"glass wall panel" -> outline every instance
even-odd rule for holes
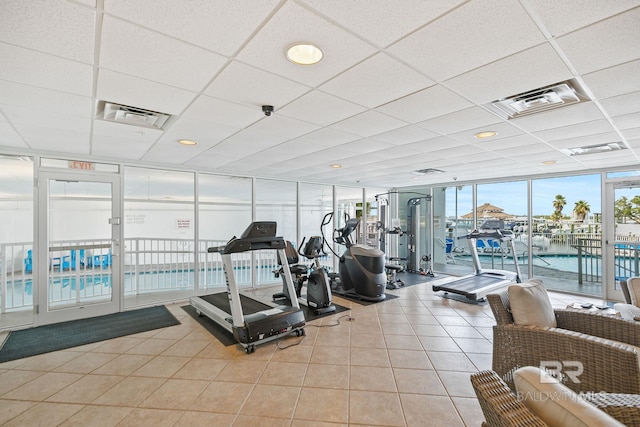
[[[124,271],[125,307],[129,307],[186,298],[194,293],[195,244],[194,225],[194,173],[127,167],[124,170],[124,244],[125,248]]]
[[[528,233],[526,225],[528,224],[528,183],[524,181],[516,181],[477,185],[477,205],[476,212],[477,222],[473,228],[478,228],[487,220],[496,220],[503,221],[505,229],[513,230],[515,234],[514,241],[516,252],[516,258],[510,250],[508,243],[495,239],[477,239],[476,247],[481,261],[482,268],[515,271],[515,262],[521,263],[523,258],[528,257]],[[520,267],[523,280],[528,277],[526,268]],[[474,212],[468,212],[463,218],[472,218]]]
[[[275,221],[277,225],[277,235],[293,242],[297,242],[297,186],[296,182],[292,182],[263,179],[255,179],[255,186],[255,216],[255,221]],[[278,269],[277,256],[276,251],[271,250],[267,251],[258,251],[254,253],[256,280],[256,285],[277,283],[281,280],[275,277],[273,271]]]
[[[443,271],[458,274],[469,274],[473,272],[469,251],[468,241],[464,238],[473,228],[473,185],[459,185],[454,187],[448,187],[434,190],[435,194],[444,192],[445,217],[444,224],[444,239],[437,235],[434,244],[434,268],[438,271]]]
[[[363,192],[362,188],[341,187],[335,187],[336,195],[336,208],[333,219],[333,228],[329,226],[325,227],[325,234],[327,239],[331,239],[333,230],[344,227],[346,223],[346,218],[358,218],[362,219],[363,212],[362,208],[363,202]],[[350,236],[354,243],[362,243],[363,229],[364,225],[360,223],[357,229]],[[344,252],[345,248],[334,243],[333,248],[339,256]]]
[[[33,227],[34,221],[33,214],[33,200],[34,164],[32,158],[24,157],[4,156],[0,155],[0,314],[0,330],[21,325],[33,324],[33,278],[35,265],[33,257]]]
[[[199,242],[198,257],[199,261],[198,294],[206,293],[207,289],[225,286],[225,278],[222,268],[220,255],[206,252],[209,247],[223,245],[234,236],[240,236],[251,222],[252,216],[252,179],[243,177],[200,174],[198,178],[199,212]],[[236,276],[239,284],[251,284],[250,266],[251,254],[234,254],[234,261]]]
[[[398,213],[400,225],[404,233],[398,240],[399,241],[398,256],[405,259],[408,272],[426,272],[430,269],[430,264],[427,258],[431,257],[431,226],[432,202],[431,189],[424,187],[398,192]]]
[[[321,236],[321,224],[325,215],[333,211],[333,186],[317,184],[299,183],[299,208],[300,232],[299,241],[296,247],[297,249],[301,243],[303,238],[307,240],[312,236]],[[320,258],[320,263],[331,270],[333,266],[332,258],[327,255]],[[309,264],[313,261],[304,259],[299,261]],[[331,239],[330,235],[326,237]],[[329,229],[330,225],[325,228]]]
[[[532,180],[532,213],[533,217],[531,247],[531,257],[533,276],[542,279],[548,289],[558,290],[597,296],[602,295],[601,234],[602,230],[600,209],[601,205],[601,174],[586,175]],[[527,242],[526,235],[519,231],[521,241]],[[516,229],[524,228],[522,223],[516,223]]]

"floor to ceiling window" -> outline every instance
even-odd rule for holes
[[[255,221],[275,221],[277,225],[277,235],[295,243],[297,239],[297,186],[296,182],[261,179],[255,179]],[[257,251],[253,254],[255,265],[255,285],[264,285],[277,283],[280,279],[275,277],[273,271],[278,265],[275,251],[271,250]]]
[[[125,167],[124,172],[124,230],[125,246],[124,269],[125,307],[147,305],[151,302],[161,302],[175,300],[193,295],[195,279],[195,220],[194,216],[195,192],[195,184],[194,173],[131,167]]]
[[[33,287],[34,261],[33,248],[33,181],[34,167],[33,160],[29,157],[6,156],[0,155],[0,315],[0,329],[10,327],[29,324],[33,322],[33,306],[34,302]]]
[[[543,279],[548,289],[600,296],[602,292],[602,263],[601,248],[602,226],[600,209],[601,203],[601,174],[593,174],[532,180],[532,195],[531,254],[530,260],[534,277]],[[524,227],[520,223],[517,228]]]
[[[252,216],[252,179],[244,177],[202,174],[198,176],[198,216],[199,244],[198,255],[199,263],[197,293],[203,293],[212,288],[225,286],[225,278],[222,270],[220,254],[214,253],[208,253],[208,248],[223,245],[234,236],[239,236],[251,222]],[[239,283],[245,284],[250,283],[251,278],[249,265],[242,265],[242,258],[235,261],[237,279]],[[244,259],[250,262],[251,258],[245,256]]]

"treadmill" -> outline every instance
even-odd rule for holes
[[[512,231],[504,229],[504,224],[502,220],[487,220],[477,229],[462,237],[467,239],[474,267],[474,273],[455,279],[450,282],[432,286],[433,292],[442,291],[457,294],[473,301],[483,301],[486,295],[512,284],[521,282],[521,274],[517,259]],[[478,239],[485,239],[485,238],[508,242],[515,265],[515,272],[493,269],[483,269],[479,258],[476,244]]]
[[[282,336],[294,333],[298,336],[305,335],[304,327],[305,323],[304,314],[295,298],[291,300],[291,305],[274,305],[252,299],[245,295],[240,295],[233,268],[232,254],[250,251],[269,249],[277,251],[281,260],[286,263],[285,242],[282,237],[276,237],[276,222],[270,221],[252,222],[239,238],[234,237],[223,246],[207,248],[209,253],[219,253],[222,259],[226,282],[226,292],[190,297],[189,301],[199,315],[205,315],[229,331],[242,346],[247,354],[253,353],[256,345],[276,339]],[[291,296],[296,294],[289,268],[283,268],[284,280]],[[245,305],[251,305],[252,309],[243,311],[242,300],[245,299]]]

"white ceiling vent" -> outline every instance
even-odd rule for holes
[[[583,155],[590,154],[603,153],[622,150],[626,148],[622,142],[613,142],[609,143],[589,146],[569,148],[567,149],[561,149],[560,151],[569,156]]]
[[[583,90],[575,79],[565,81],[498,100],[487,105],[506,119],[512,119],[524,116],[538,113],[591,100],[585,94]]]
[[[163,129],[163,125],[165,125],[171,116],[167,114],[135,107],[118,104],[105,101],[99,101],[97,108],[97,118],[103,120],[154,129]]]

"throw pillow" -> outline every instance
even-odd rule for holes
[[[623,426],[623,424],[584,400],[578,395],[542,370],[536,367],[527,366],[516,370],[513,377],[518,398],[531,411],[545,422],[549,427],[594,427],[605,426],[610,427]]]
[[[512,285],[508,287],[508,294],[512,316],[516,325],[527,326],[552,327],[556,327],[557,323],[553,309],[546,290],[541,280],[537,279],[531,279],[524,283]]]

